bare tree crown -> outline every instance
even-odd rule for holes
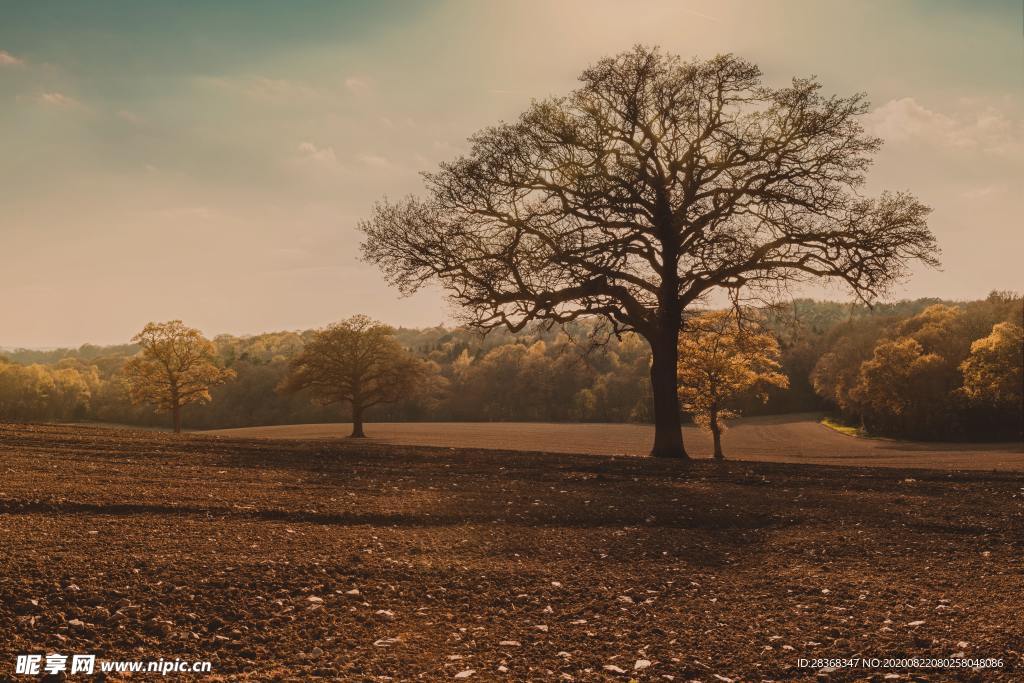
[[[641,46],[599,62],[581,74],[582,86],[567,96],[536,102],[517,121],[488,128],[471,137],[471,152],[425,175],[426,195],[378,204],[372,217],[361,224],[364,258],[379,265],[392,283],[409,293],[436,277],[478,326],[520,328],[535,318],[565,322],[590,313],[607,317],[618,330],[633,329],[650,338],[710,290],[755,291],[813,277],[839,279],[866,301],[877,296],[902,275],[911,259],[935,265],[936,244],[925,222],[929,209],[908,193],[885,193],[873,200],[857,193],[881,140],[866,133],[859,120],[869,107],[863,95],[825,96],[815,78],[797,79],[781,89],[763,85],[758,67],[731,54],[690,62]]]

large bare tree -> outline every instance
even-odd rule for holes
[[[690,62],[641,46],[597,63],[581,75],[582,86],[567,96],[535,102],[517,121],[488,128],[473,136],[469,153],[425,175],[426,195],[378,204],[371,218],[362,223],[364,257],[375,264],[405,293],[437,278],[478,327],[504,326],[517,331],[533,320],[565,322],[587,315],[604,316],[617,332],[633,330],[650,342],[656,432],[652,455],[684,458],[676,380],[678,339],[686,310],[718,288],[738,298],[808,278],[833,278],[847,283],[862,300],[878,297],[916,259],[935,264],[936,246],[925,220],[930,210],[910,194],[884,194],[872,200],[857,193],[880,140],[866,133],[858,119],[869,110],[863,95],[826,96],[812,77],[778,88],[764,86],[757,66],[731,55]]]

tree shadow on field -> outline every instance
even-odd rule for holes
[[[1024,442],[1003,441],[999,442],[946,442],[906,441],[883,439],[872,439],[873,446],[879,450],[896,451],[920,452],[959,453],[969,454],[976,452],[980,453],[1001,452],[1020,456],[1024,456]]]
[[[781,531],[825,540],[837,528],[855,526],[884,535],[887,528],[919,529],[923,534],[961,536],[1007,526],[996,519],[1006,508],[991,505],[988,489],[1015,493],[1023,485],[1020,473],[960,472],[844,467],[778,463],[679,461],[644,458],[400,446],[364,443],[244,441],[203,437],[155,440],[141,436],[106,447],[105,442],[50,439],[42,435],[25,436],[32,446],[25,456],[25,467],[42,457],[45,464],[99,468],[109,480],[131,485],[145,477],[145,487],[122,486],[114,499],[102,500],[105,490],[70,486],[56,478],[53,500],[38,499],[29,477],[21,496],[9,489],[0,502],[0,514],[107,516],[151,516],[216,522],[220,520],[392,529],[455,529],[455,535],[476,539],[480,546],[508,543],[582,543],[581,538],[617,554],[627,547],[642,554],[676,556],[707,546],[704,562],[715,563],[730,552],[756,558]],[[942,496],[942,505],[922,504]],[[430,535],[410,536],[415,544]]]
[[[525,514],[517,513],[493,514],[483,510],[468,509],[463,500],[451,500],[448,504],[420,512],[319,512],[278,509],[243,509],[238,507],[125,503],[103,503],[35,500],[25,501],[8,498],[0,501],[0,514],[13,515],[17,514],[123,516],[151,515],[173,517],[193,517],[216,520],[228,519],[350,526],[405,527],[436,527],[487,524],[530,527],[615,528],[642,527],[650,530],[661,529],[714,530],[728,531],[747,530],[762,530],[787,526],[787,521],[775,515],[750,512],[721,514],[717,512],[706,512],[661,519],[628,513],[592,515],[587,510],[577,514]]]

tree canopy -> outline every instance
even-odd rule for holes
[[[843,416],[871,433],[932,439],[973,437],[1019,437],[1024,431],[1024,406],[1021,395],[1024,342],[1021,333],[1024,310],[1020,297],[995,292],[985,300],[966,304],[934,303],[915,314],[902,318],[879,316],[851,321],[834,327],[810,376],[817,392],[838,407]]]
[[[679,335],[687,308],[717,289],[739,298],[769,294],[794,281],[819,277],[840,280],[862,299],[872,300],[903,274],[912,259],[935,265],[936,243],[925,222],[929,209],[907,193],[885,193],[872,200],[858,192],[880,140],[866,133],[859,120],[869,107],[863,95],[826,96],[814,78],[797,78],[784,87],[766,86],[756,66],[731,54],[692,62],[641,46],[600,61],[582,73],[580,87],[568,95],[535,102],[517,121],[484,129],[470,139],[470,152],[425,175],[426,194],[378,204],[372,216],[362,223],[364,255],[404,292],[414,291],[429,280],[439,280],[473,326],[521,329],[532,320],[567,322],[589,314],[604,317],[616,332],[634,331],[647,340],[652,350],[651,376],[656,427],[653,455],[684,457],[676,383]]]
[[[291,363],[288,374],[280,385],[281,391],[290,392],[308,389],[314,399],[323,404],[348,403],[352,410],[353,437],[365,437],[363,426],[365,411],[380,404],[398,402],[420,387],[429,375],[427,364],[401,347],[394,337],[393,329],[360,314],[315,332]]]
[[[680,365],[678,373],[681,403],[684,410],[692,415],[697,424],[711,431],[714,445],[714,458],[724,458],[720,436],[724,428],[723,420],[741,415],[737,400],[750,392],[764,402],[768,400],[767,387],[788,388],[788,378],[781,372],[779,344],[773,336],[749,322],[743,325],[739,316],[733,311],[713,311],[690,319],[680,339]]]
[[[963,392],[971,401],[985,405],[997,410],[1004,410],[1022,416],[1024,396],[1024,326],[1010,322],[1002,322],[994,325],[990,334],[971,343],[970,355],[959,365],[964,377]]]
[[[210,388],[234,377],[235,371],[218,367],[215,346],[197,330],[186,326],[179,320],[162,323],[150,323],[131,340],[141,347],[141,352],[126,362],[122,371],[133,402],[150,404],[158,411],[172,412],[174,432],[180,432],[182,427],[181,410],[186,405],[211,401]]]

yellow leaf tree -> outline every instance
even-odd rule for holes
[[[363,425],[366,410],[379,404],[397,402],[424,386],[431,374],[429,364],[406,351],[396,340],[390,327],[362,315],[358,315],[315,332],[291,364],[289,373],[279,386],[280,391],[291,392],[307,389],[311,391],[314,400],[324,405],[347,402],[351,407],[353,427],[351,437],[365,437]]]
[[[233,370],[221,368],[216,361],[216,348],[198,330],[186,326],[179,320],[160,323],[150,323],[131,340],[141,346],[141,351],[124,365],[123,374],[133,402],[150,404],[159,412],[171,412],[173,419],[174,432],[180,433],[182,424],[181,413],[184,406],[194,403],[204,403],[211,400],[210,388],[236,376]]]
[[[680,401],[684,410],[691,414],[697,424],[711,431],[714,443],[714,458],[724,459],[721,443],[721,434],[725,426],[722,421],[739,415],[735,400],[753,391],[763,401],[767,400],[767,386],[788,387],[788,378],[780,372],[778,343],[772,335],[753,328],[751,324],[741,324],[733,312],[717,311],[703,314],[688,320],[680,336],[679,349],[680,364],[678,374]]]
[[[1024,327],[1011,322],[1002,322],[993,326],[990,335],[972,342],[970,356],[959,366],[963,376],[962,392],[970,402],[1020,419],[1024,411]]]
[[[952,410],[949,404],[951,392],[958,381],[955,365],[938,353],[928,352],[919,340],[909,336],[880,342],[875,348],[871,358],[861,363],[856,383],[850,391],[850,397],[860,410],[863,424],[870,432],[903,433],[922,438],[939,432],[942,428],[941,421],[949,421]]]

